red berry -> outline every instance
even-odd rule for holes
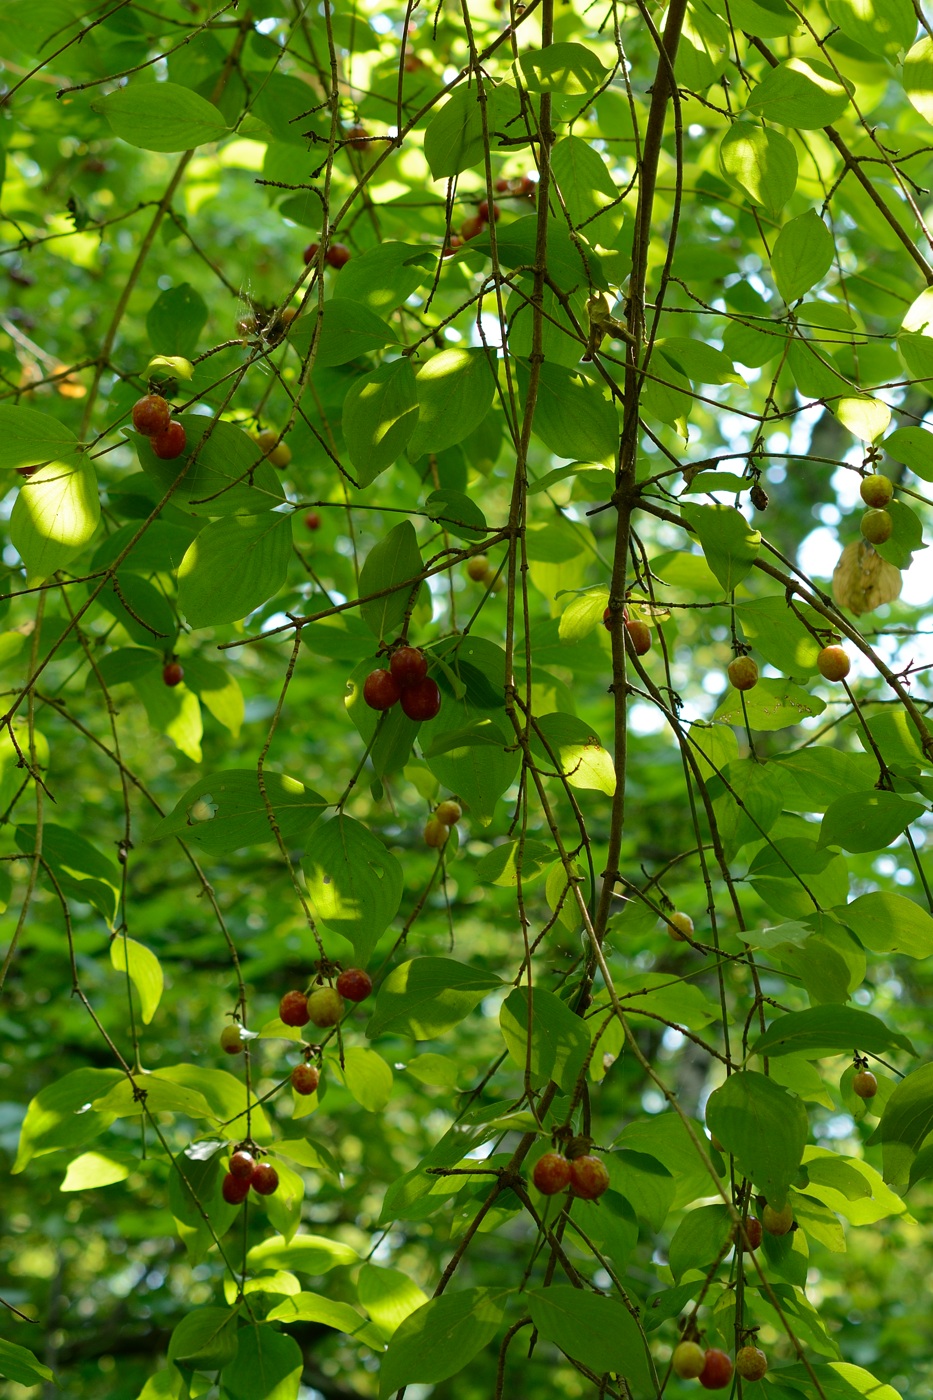
[[[571,1164],[568,1159],[555,1152],[548,1152],[543,1155],[535,1165],[533,1172],[533,1184],[543,1195],[552,1195],[563,1191],[569,1184],[571,1177]]]
[[[507,179],[503,178],[499,178],[495,183],[495,190],[499,193],[505,193],[509,191],[512,183]]]
[[[250,1184],[258,1194],[266,1196],[273,1194],[278,1189],[279,1179],[275,1169],[270,1163],[258,1163],[255,1168]]]
[[[234,1022],[223,1027],[220,1037],[220,1046],[229,1055],[242,1053],[244,1049],[244,1043],[241,1038],[239,1025]]]
[[[464,241],[468,241],[474,238],[482,232],[486,226],[486,221],[478,216],[467,218],[461,226],[460,235]]]
[[[284,1024],[294,1027],[300,1027],[306,1025],[310,1018],[307,999],[304,993],[298,990],[293,990],[286,993],[280,1001],[279,1014],[280,1018]]]
[[[39,463],[34,465],[22,466],[15,469],[17,473],[23,477],[29,477],[37,471]]]
[[[318,513],[313,511],[306,514],[304,523],[307,529],[311,531],[316,531],[320,528],[321,522],[321,518]]]
[[[165,685],[169,687],[175,687],[182,681],[184,674],[183,668],[177,661],[173,661],[166,664],[163,669],[163,680]]]
[[[441,704],[441,693],[436,683],[428,676],[405,688],[401,696],[401,709],[410,719],[421,722],[433,719],[438,714]]]
[[[151,438],[152,451],[162,460],[172,460],[180,456],[186,447],[186,434],[184,426],[179,421],[171,421],[165,431]]]
[[[325,255],[325,260],[332,268],[339,269],[344,267],[351,257],[351,252],[343,243],[334,243],[329,246]]]
[[[346,138],[347,144],[357,148],[367,148],[371,143],[371,139],[365,127],[358,125],[350,128],[346,134]]]
[[[749,1247],[752,1251],[758,1248],[761,1243],[762,1235],[762,1223],[755,1217],[749,1216],[745,1222],[745,1235],[747,1239],[747,1246],[743,1238],[742,1245],[743,1251],[748,1252]]]
[[[520,195],[533,197],[537,191],[538,181],[529,175],[526,175],[521,179],[516,192]]]
[[[725,1388],[731,1382],[733,1371],[733,1365],[731,1360],[725,1352],[716,1348],[710,1348],[706,1353],[706,1359],[703,1370],[698,1378],[703,1387],[711,1390]]]
[[[573,1194],[587,1200],[594,1200],[603,1194],[609,1185],[609,1173],[601,1159],[591,1155],[584,1155],[573,1160],[570,1164],[570,1177]]]
[[[142,434],[153,437],[167,431],[171,421],[171,407],[162,395],[149,394],[137,401],[132,410],[132,420],[134,428]]]
[[[400,698],[400,689],[396,680],[389,670],[377,669],[366,678],[363,688],[363,697],[366,704],[371,708],[378,711],[384,711],[392,707]]]
[[[479,204],[477,212],[479,217],[485,221],[489,221],[490,217],[490,205],[488,200],[484,200]],[[500,215],[500,211],[498,206],[494,202],[491,207],[492,213],[492,221],[497,221]]]
[[[631,646],[637,656],[641,656],[647,653],[651,647],[651,629],[642,621],[635,619],[624,623]]]
[[[297,1094],[305,1096],[311,1095],[317,1090],[320,1078],[320,1073],[317,1067],[305,1063],[301,1063],[293,1068],[290,1078],[292,1086]]]
[[[867,1070],[861,1070],[854,1077],[852,1083],[853,1092],[859,1097],[865,1100],[873,1098],[878,1092],[878,1083],[875,1075]]]
[[[603,624],[606,629],[611,631],[612,622],[611,621],[611,609],[607,606],[604,611],[603,618]]]
[[[315,260],[318,252],[319,245],[316,243],[311,243],[303,251],[303,262],[308,265]]]
[[[746,1345],[737,1352],[735,1364],[735,1370],[742,1379],[748,1381],[758,1381],[766,1374],[768,1367],[767,1356],[761,1349],[751,1345]]]
[[[408,646],[403,646],[393,653],[390,663],[391,674],[400,688],[404,690],[415,683],[421,681],[427,675],[428,661],[423,652],[416,648]]]
[[[331,986],[320,986],[313,991],[308,998],[308,1007],[310,1019],[317,1027],[324,1028],[330,1027],[338,1023],[344,1013],[344,1004],[342,996]]]
[[[372,980],[364,970],[356,968],[349,968],[340,973],[336,982],[336,990],[340,996],[355,1003],[361,1002],[372,993]]]
[[[251,1183],[250,1179],[241,1179],[228,1172],[224,1178],[222,1184],[222,1194],[225,1202],[232,1205],[242,1204],[248,1194]]]
[[[459,235],[452,234],[442,252],[442,257],[449,257],[453,255],[462,244],[463,240]]]
[[[240,1150],[231,1155],[229,1166],[229,1174],[237,1180],[249,1182],[252,1178],[256,1164],[252,1154],[244,1150]]]

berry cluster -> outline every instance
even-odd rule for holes
[[[675,1348],[672,1359],[672,1369],[682,1379],[697,1379],[704,1388],[711,1390],[724,1389],[731,1383],[734,1372],[747,1381],[757,1381],[766,1374],[768,1367],[767,1357],[761,1349],[753,1345],[742,1346],[737,1353],[734,1365],[728,1354],[717,1348],[704,1349],[697,1341],[684,1340]]]
[[[330,267],[338,270],[346,265],[352,256],[349,248],[344,244],[337,242],[328,245],[325,251],[324,260]],[[316,259],[320,244],[312,243],[303,250],[303,258],[305,265],[309,265]]]
[[[378,711],[388,710],[398,702],[407,717],[420,722],[432,719],[438,714],[441,704],[441,694],[436,682],[427,675],[429,659],[418,649],[403,644],[392,655],[388,669],[378,669],[370,673],[363,685],[363,697],[369,707]]]
[[[883,543],[889,539],[893,531],[893,520],[890,514],[885,508],[890,502],[893,496],[894,488],[890,479],[882,474],[874,474],[864,477],[860,485],[861,498],[869,508],[863,515],[860,524],[861,535],[872,545]]]
[[[269,1163],[257,1162],[249,1151],[242,1148],[233,1153],[230,1159],[228,1171],[223,1180],[222,1187],[223,1198],[228,1204],[237,1205],[245,1201],[251,1187],[259,1195],[270,1196],[278,1189],[279,1179],[275,1168]]]
[[[462,809],[458,803],[448,799],[440,803],[424,828],[424,839],[427,846],[434,848],[440,848],[445,844],[449,836],[450,828],[458,823],[462,815]]]
[[[132,423],[137,432],[149,437],[153,451],[162,460],[173,460],[182,454],[186,444],[186,434],[183,424],[171,418],[171,408],[164,396],[157,394],[148,394],[137,401],[132,410]]]
[[[280,435],[273,430],[265,429],[252,436],[254,440],[263,453],[265,459],[273,466],[279,468],[286,468],[292,460],[292,453],[290,448],[285,442],[280,440]]]
[[[645,655],[650,649],[652,644],[650,626],[640,619],[629,619],[627,611],[623,610],[623,624],[625,631],[625,638],[628,648],[637,656]],[[607,631],[612,631],[612,610],[607,606],[603,615],[603,624]]]
[[[605,1192],[609,1185],[609,1172],[600,1158],[589,1154],[580,1155],[570,1159],[554,1151],[543,1154],[534,1166],[532,1179],[536,1188],[544,1195],[555,1195],[569,1187],[572,1195],[585,1200],[595,1200]]]

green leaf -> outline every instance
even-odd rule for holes
[[[732,1075],[711,1095],[707,1105],[706,1118],[710,1130],[736,1158],[739,1170],[751,1179],[776,1209],[781,1209],[785,1202],[788,1188],[795,1179],[809,1132],[807,1113],[801,1100],[789,1094],[761,1073],[742,1071]],[[815,1014],[831,1016],[846,1008],[820,1007]]]
[[[439,490],[431,493],[425,501],[425,508],[430,518],[455,537],[472,542],[482,539],[489,531],[484,514],[478,505],[469,496],[454,490]]]
[[[232,516],[211,522],[193,541],[178,568],[179,606],[192,627],[212,626],[238,621],[260,606],[280,590],[285,581],[292,547],[291,523],[288,514],[269,513],[264,515]]]
[[[43,826],[42,851],[44,860],[49,864],[63,893],[96,907],[111,924],[115,918],[121,887],[121,878],[116,864],[82,836],[55,823],[47,822]],[[16,844],[26,854],[35,850],[36,828],[30,824],[24,824],[16,828]]]
[[[175,1328],[169,1341],[167,1353],[170,1361],[182,1361],[196,1369],[215,1370],[227,1365],[237,1354],[236,1310],[218,1307],[204,1307],[193,1311],[184,1316]]]
[[[118,621],[133,640],[145,648],[170,643],[177,633],[178,625],[174,613],[163,592],[147,579],[133,573],[125,573],[121,570],[103,589],[98,596],[97,602]]]
[[[811,745],[794,753],[778,755],[775,761],[778,766],[775,771],[780,779],[780,787],[785,805],[790,810],[807,813],[824,811],[836,798],[865,788],[877,771],[877,765],[868,756],[845,752],[823,745]]]
[[[855,436],[865,443],[873,443],[885,433],[891,421],[891,409],[883,401],[869,397],[840,398],[833,407],[837,419]]]
[[[586,636],[602,621],[608,602],[608,593],[605,587],[592,592],[587,592],[573,599],[561,614],[559,624],[559,635],[561,640],[570,643],[579,641]]]
[[[767,677],[760,680],[752,691],[741,693],[731,689],[714,714],[714,720],[744,727],[746,713],[751,729],[764,731],[776,730],[798,724],[804,719],[821,714],[827,708],[824,701],[788,680]]]
[[[771,267],[776,286],[786,304],[790,305],[814,287],[826,274],[832,265],[835,252],[832,234],[815,211],[810,210],[783,225],[773,246],[771,254]]]
[[[813,1374],[826,1400],[901,1400],[901,1395],[894,1387],[878,1380],[872,1373],[858,1366],[841,1362],[832,1362],[813,1365],[812,1370],[800,1364],[780,1368],[781,1383],[794,1388],[794,1394],[812,1392],[814,1387]]]
[[[390,1338],[407,1317],[428,1301],[424,1293],[407,1274],[397,1269],[366,1263],[360,1271],[357,1287],[359,1302],[386,1338]]]
[[[100,506],[95,472],[89,461],[83,458],[62,458],[38,467],[20,486],[12,511],[9,528],[10,540],[22,559],[30,576],[44,578],[61,568],[85,547],[94,534],[100,517]]]
[[[779,132],[747,121],[737,121],[729,129],[721,141],[719,152],[720,167],[725,175],[745,193],[752,202],[763,207],[774,216],[778,215],[793,194],[797,184],[798,164],[793,144]]]
[[[812,1059],[833,1054],[850,1054],[857,1050],[864,1053],[881,1054],[895,1047],[911,1055],[916,1053],[909,1039],[886,1026],[883,1021],[865,1011],[843,1006],[822,1006],[777,1017],[752,1046],[750,1053],[770,1058],[799,1052]]]
[[[742,514],[732,507],[723,505],[690,505],[681,505],[681,514],[695,532],[703,549],[707,564],[726,592],[731,591],[746,577],[757,559],[761,538],[760,533],[751,527]]]
[[[613,222],[622,223],[621,207],[616,205],[612,216],[603,217],[602,212],[618,200],[619,194],[606,163],[588,141],[576,136],[568,136],[556,142],[551,153],[551,170],[560,190],[564,205],[574,227],[583,228],[590,241],[597,242],[601,232],[605,234],[607,243],[613,233]]]
[[[128,1163],[92,1151],[80,1155],[69,1163],[65,1177],[59,1189],[63,1192],[80,1191],[95,1189],[125,1180],[130,1175],[131,1167]]]
[[[342,1267],[353,1263],[360,1257],[353,1248],[342,1242],[321,1236],[300,1234],[288,1242],[281,1236],[266,1239],[249,1250],[246,1263],[252,1270],[267,1269],[282,1269],[318,1277],[337,1267]]]
[[[557,42],[544,49],[526,51],[519,59],[526,87],[530,92],[556,92],[572,95],[580,95],[594,92],[606,78],[608,72],[590,49],[578,43]]]
[[[600,388],[581,372],[545,362],[541,369],[533,426],[534,433],[558,456],[600,462],[613,459],[617,450],[619,433],[618,413],[613,403],[606,398]],[[523,393],[527,393],[527,371],[521,365],[519,378]]]
[[[227,668],[199,657],[186,656],[184,663],[184,683],[194,693],[219,723],[229,730],[234,739],[238,738],[244,717],[244,699],[238,683]]]
[[[844,857],[836,855],[806,838],[792,837],[774,841],[755,856],[749,868],[748,875],[754,889],[776,913],[792,919],[811,915],[818,907],[830,907],[844,901],[848,894],[848,875]]]
[[[366,1030],[370,1039],[388,1032],[397,1035],[408,1035],[417,1040],[434,1039],[464,1019],[483,998],[502,984],[497,975],[448,959],[433,957],[420,957],[404,963],[392,970],[380,986],[373,1013]]]
[[[500,1010],[499,1022],[506,1045],[513,1062],[523,1070],[528,1067],[534,1084],[543,1086],[553,1079],[565,1093],[572,1093],[590,1049],[590,1036],[586,1025],[556,995],[537,988],[531,989],[531,1003],[529,1015],[529,989],[525,987],[511,991]]]
[[[437,453],[461,441],[480,425],[488,412],[496,389],[495,362],[484,348],[453,348],[438,352],[420,366],[415,381],[419,410],[418,422],[408,446],[408,456],[413,461],[427,452]]]
[[[395,916],[401,899],[404,881],[401,865],[377,837],[357,821],[341,814],[315,828],[308,841],[302,863],[310,895],[318,917],[325,926],[349,940],[361,965],[366,966],[382,934]]]
[[[370,594],[382,594],[360,605],[361,618],[379,640],[389,639],[403,621],[410,604],[413,591],[417,590],[423,566],[414,528],[406,519],[396,526],[371,549],[360,572],[359,591],[361,599]],[[396,583],[405,585],[390,592],[382,592]]]
[[[151,151],[170,152],[191,150],[201,145],[220,141],[230,131],[219,109],[189,88],[170,82],[149,83],[136,81],[92,102],[91,108],[106,118],[115,135],[133,146]]]
[[[202,777],[184,793],[170,813],[159,822],[148,838],[152,842],[177,835],[216,854],[226,854],[243,847],[275,840],[259,786],[256,769],[222,771]],[[283,839],[287,843],[299,842],[328,805],[323,797],[294,778],[265,770],[264,779],[267,796]]]
[[[358,1103],[366,1110],[373,1113],[382,1112],[391,1098],[393,1086],[393,1073],[386,1061],[374,1051],[365,1047],[351,1046],[344,1050],[343,1066],[334,1066],[334,1072]]]
[[[79,1146],[92,1140],[113,1122],[115,1115],[94,1110],[90,1105],[123,1078],[121,1070],[81,1068],[51,1081],[29,1103],[20,1133],[18,1150],[12,1173],[22,1172],[34,1157],[63,1147]]]
[[[151,344],[163,355],[187,357],[195,352],[200,335],[208,318],[208,307],[198,292],[189,283],[185,282],[162,292],[153,304],[146,317],[146,324]]]
[[[454,176],[480,162],[483,156],[483,130],[481,109],[475,87],[460,86],[455,89],[446,103],[433,115],[424,133],[424,155],[434,180]]]
[[[921,804],[887,791],[872,789],[849,794],[834,801],[826,811],[820,830],[819,846],[836,845],[849,852],[863,852],[879,850],[892,844],[907,827],[922,816],[927,809]]]
[[[737,601],[735,611],[744,637],[760,656],[785,675],[802,676],[816,672],[820,644],[806,628],[797,613],[789,607],[784,595]],[[803,616],[810,619],[809,610],[803,610]]]
[[[268,1314],[269,1321],[279,1321],[287,1325],[300,1322],[315,1323],[343,1332],[376,1350],[381,1352],[384,1344],[383,1334],[350,1305],[315,1293],[302,1291],[278,1304]],[[250,1392],[243,1392],[245,1400],[250,1400]]]
[[[917,18],[910,0],[827,0],[826,7],[831,19],[847,37],[873,54],[880,52],[891,58],[910,46],[916,34]]]
[[[904,90],[911,104],[928,123],[933,124],[933,42],[928,35],[924,35],[919,41],[912,46],[904,61],[902,78]]]
[[[387,240],[353,258],[341,271],[340,286],[342,298],[361,304],[381,316],[391,313],[431,278],[436,264],[436,254],[422,245]]]
[[[5,403],[0,405],[0,468],[11,469],[68,460],[76,456],[77,440],[73,432],[56,418],[30,409]]]
[[[57,1384],[53,1372],[38,1360],[30,1350],[0,1338],[0,1376],[24,1386],[33,1387],[37,1385],[43,1380]]]
[[[896,461],[908,466],[915,474],[927,481],[933,481],[933,433],[921,427],[898,428],[881,444],[886,452]]]
[[[178,416],[186,431],[186,451],[176,460],[163,460],[154,455],[149,438],[128,431],[128,436],[135,446],[141,467],[163,493],[172,489],[172,502],[198,515],[219,516],[268,512],[284,501],[284,495],[276,470],[262,459],[257,445],[242,429],[233,424],[192,413]]]
[[[928,957],[933,951],[933,917],[915,902],[897,893],[888,891],[877,891],[860,896],[832,912],[855,933],[861,943],[874,952],[882,954],[897,953],[919,959]]]
[[[182,684],[172,688],[166,687],[158,672],[147,672],[135,679],[134,686],[145,707],[150,725],[159,732],[166,734],[186,756],[196,763],[200,763],[202,755],[200,743],[203,731],[200,707],[195,695]]]
[[[400,456],[409,441],[418,419],[418,398],[410,359],[406,357],[395,361],[387,361],[368,374],[353,381],[344,401],[342,421],[347,450],[361,487],[368,485]]]
[[[389,1343],[380,1371],[380,1400],[386,1400],[395,1390],[412,1383],[435,1384],[457,1374],[480,1351],[488,1345],[499,1329],[510,1290],[475,1287],[455,1292],[448,1292],[431,1299],[402,1322]]]
[[[572,788],[598,790],[610,796],[615,792],[616,780],[615,767],[611,756],[585,722],[573,715],[555,713],[542,715],[532,736],[532,749],[540,759],[542,769],[548,772],[553,771],[553,761],[548,752],[558,760],[558,769]]]
[[[851,85],[842,80],[822,61],[812,58],[795,57],[767,71],[761,82],[753,89],[747,101],[747,109],[768,121],[803,130],[819,129],[835,121],[849,106]]]
[[[224,1394],[232,1400],[298,1400],[304,1364],[303,1352],[295,1341],[272,1326],[261,1324],[242,1328],[235,1334],[238,1345],[235,1357],[230,1358],[221,1376]]]
[[[688,1270],[699,1268],[705,1269],[722,1257],[724,1248],[733,1236],[733,1223],[728,1211],[724,1205],[708,1205],[689,1211],[684,1217],[671,1239],[668,1254],[668,1261],[675,1281],[679,1281]]]
[[[614,1372],[625,1377],[631,1394],[637,1399],[654,1393],[653,1372],[640,1328],[628,1310],[620,1301],[564,1285],[528,1290],[528,1304],[535,1326],[543,1337],[596,1373]]]
[[[110,943],[111,963],[117,971],[127,972],[139,995],[142,1019],[145,1025],[151,1022],[162,996],[164,980],[161,964],[155,954],[140,942],[118,934]]]
[[[293,321],[288,331],[288,342],[303,359],[309,354],[319,318],[321,316],[320,329],[315,351],[314,365],[316,370],[347,364],[361,356],[395,343],[397,338],[388,325],[367,306],[342,297],[335,297],[325,302],[322,315],[319,307]]]

